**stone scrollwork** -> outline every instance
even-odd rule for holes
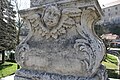
[[[93,67],[95,63],[95,57],[96,59],[95,54],[90,44],[88,44],[90,43],[83,39],[77,39],[75,45],[74,43],[74,47],[75,49],[77,54],[81,54],[80,60],[82,64],[81,67],[82,65],[83,71],[84,72],[88,74],[86,75],[90,75],[92,71]]]
[[[25,57],[26,53],[30,50],[29,47],[30,46],[26,43],[24,43],[18,46],[17,47],[16,52],[18,52],[14,55],[16,56],[16,61],[23,67],[25,59],[27,59]]]
[[[84,61],[83,62],[86,66],[85,65],[86,69],[84,70],[88,70],[89,73],[87,74],[91,74],[93,71],[93,73],[95,72],[94,69],[99,67],[99,63],[101,62],[102,58],[103,55],[104,57],[105,49],[104,51],[104,46],[103,44],[99,42],[97,37],[95,37],[95,35],[92,29],[93,29],[94,21],[97,20],[98,17],[97,16],[95,12],[94,8],[86,8],[88,9],[83,9],[81,16],[81,23],[76,23],[76,27],[78,32],[83,38],[84,39],[77,39],[75,44],[74,45],[75,50],[76,48],[76,52],[82,55],[83,55],[83,57],[81,56],[83,59],[80,61]],[[101,56],[101,59],[99,58]],[[98,54],[102,54],[100,55]],[[97,56],[99,55],[99,57]]]
[[[24,20],[30,28],[29,34],[28,35],[25,40],[21,42],[16,49],[16,60],[22,67],[23,68],[16,72],[16,77],[15,75],[16,80],[21,80],[19,79],[27,80],[25,79],[32,80],[107,80],[106,72],[105,68],[101,66],[101,62],[105,54],[105,51],[103,43],[95,34],[93,28],[96,21],[102,15],[97,11],[101,8],[97,8],[96,4],[96,0],[36,0],[30,0],[33,2],[33,6],[35,6],[36,2],[37,1],[38,1],[39,7],[35,7],[31,9],[21,11],[21,15]],[[43,2],[45,3],[40,3]]]

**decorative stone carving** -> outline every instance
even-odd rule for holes
[[[48,6],[44,12],[43,16],[44,24],[46,25],[44,25],[47,29],[51,30],[56,27],[58,26],[58,22],[60,21],[61,13],[60,9],[59,11],[57,7],[53,6]]]
[[[107,80],[106,72],[104,67],[101,67],[100,63],[105,53],[104,45],[94,33],[93,28],[94,24],[99,17],[100,19],[101,14],[99,5],[96,0],[43,0],[45,1],[41,0],[39,1],[43,3],[38,7],[37,7],[26,10],[21,11],[21,16],[30,28],[31,29],[26,39],[19,44],[16,50],[16,61],[21,65],[22,69],[16,72],[15,80],[67,80]],[[37,3],[37,1],[34,2]]]

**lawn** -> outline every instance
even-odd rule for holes
[[[118,67],[118,61],[116,56],[109,54],[108,53],[105,59],[102,63],[107,69],[108,73],[108,77],[111,78],[118,78],[118,71],[117,73]]]
[[[101,63],[105,65],[107,69],[118,69],[118,64],[117,57],[113,55],[109,54],[108,53],[105,59],[106,60]]]
[[[14,73],[15,73],[15,72],[17,69],[17,64],[16,63],[8,62],[3,63],[5,64],[0,64],[0,78],[10,75]]]

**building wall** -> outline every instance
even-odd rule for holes
[[[103,12],[104,14],[103,19],[105,20],[109,20],[111,18],[119,17],[120,15],[120,4],[116,5],[114,5],[109,7],[103,8]]]

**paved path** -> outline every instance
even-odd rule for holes
[[[14,80],[14,75],[10,75],[12,76],[8,76],[4,78],[0,79],[1,80]]]
[[[111,80],[120,80],[120,79],[118,79],[108,78]]]
[[[4,78],[0,79],[1,80],[14,80],[14,75],[10,75],[12,76],[8,76]],[[110,78],[110,80],[120,80],[120,79],[114,79]]]

